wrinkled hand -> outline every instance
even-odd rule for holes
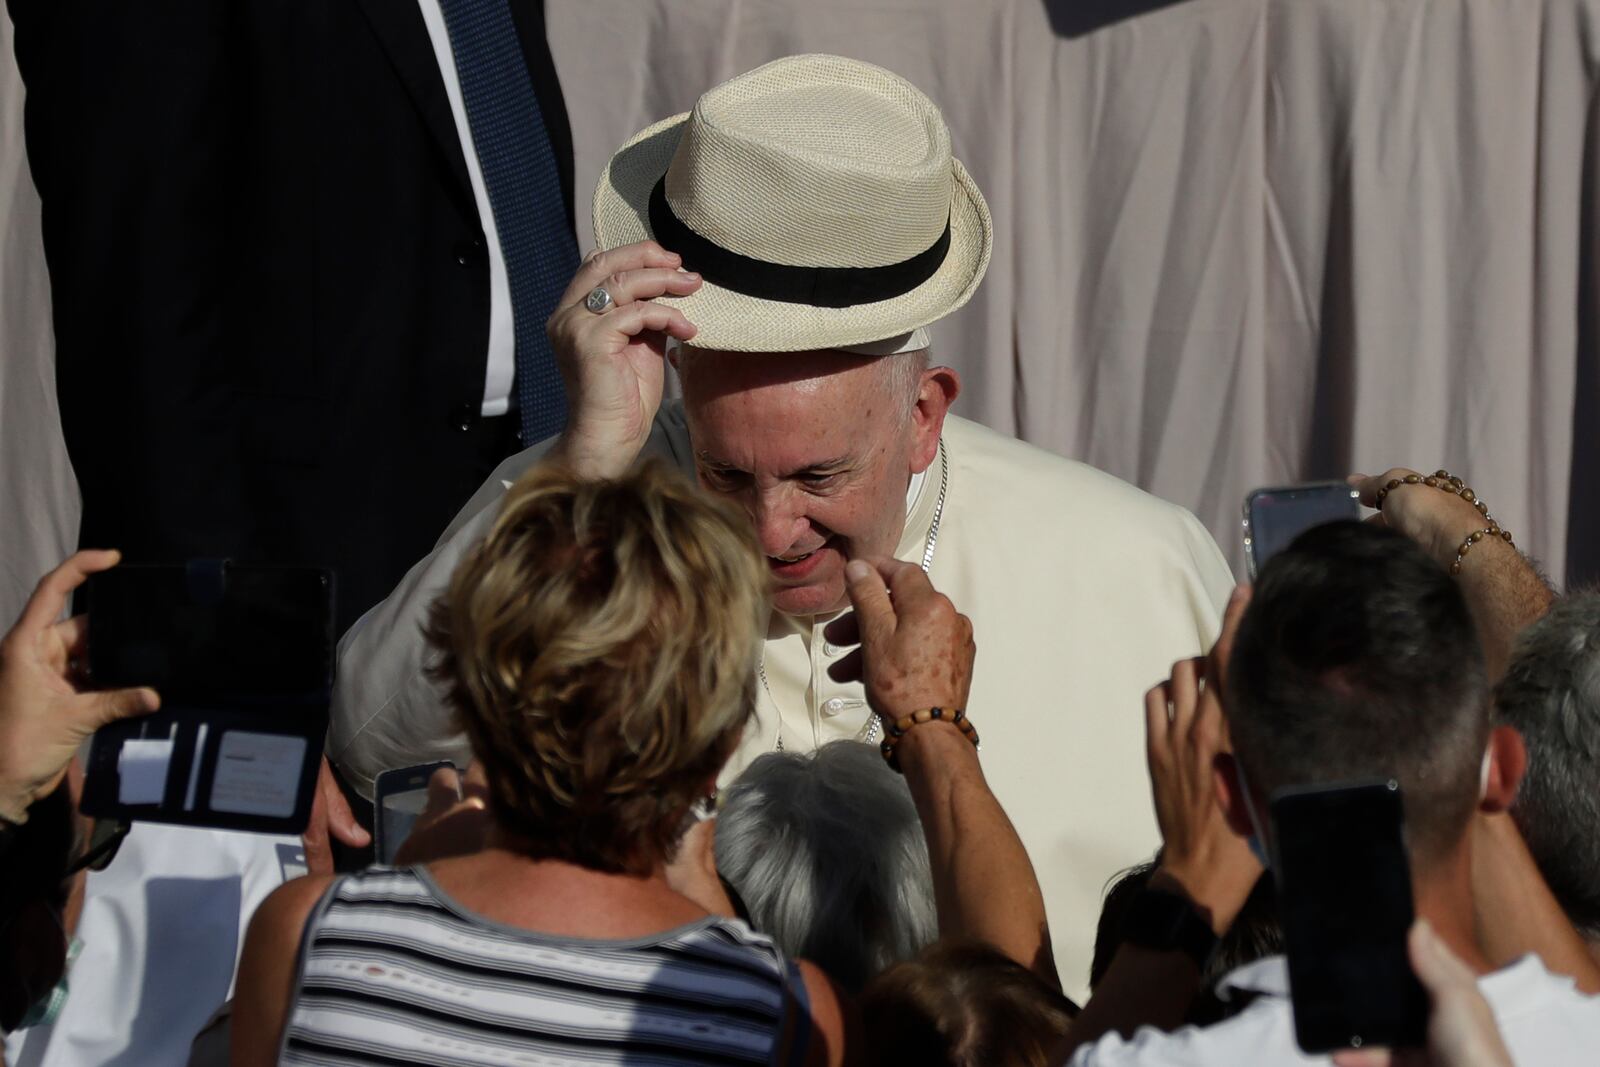
[[[1386,493],[1380,514],[1371,520],[1391,527],[1417,543],[1435,559],[1446,565],[1454,561],[1460,546],[1472,533],[1487,527],[1488,523],[1475,506],[1459,496],[1424,484],[1404,484]],[[1377,493],[1392,480],[1420,474],[1406,468],[1394,468],[1375,476],[1353,474],[1347,480],[1359,493],[1361,503],[1369,507],[1377,507]]]
[[[481,762],[474,762],[463,775],[449,767],[440,768],[430,776],[427,787],[427,800],[423,811],[405,840],[396,851],[394,866],[409,866],[482,851],[489,843],[493,821],[488,809],[489,788]]]
[[[852,560],[846,567],[847,591],[855,610],[855,624],[862,640],[860,668],[869,706],[887,723],[926,708],[966,709],[976,649],[971,622],[937,591],[917,565],[891,560]]]
[[[81,615],[58,623],[70,593],[94,573],[109,569],[121,559],[117,551],[85,551],[76,553],[40,581],[15,625],[0,642],[0,816],[14,823],[26,822],[28,806],[55,791],[76,751],[97,729],[119,719],[148,713],[159,707],[158,695],[149,687],[81,693],[75,685],[73,663],[82,660],[87,650],[87,618]]]
[[[553,453],[582,477],[616,477],[628,468],[644,444],[661,401],[664,378],[665,337],[689,341],[697,330],[678,309],[651,301],[655,296],[685,296],[700,288],[700,276],[680,270],[681,258],[651,240],[592,254],[582,263],[547,323],[547,332],[568,392],[570,419]],[[611,295],[615,305],[601,314],[589,311],[584,302],[592,290],[602,285]]]
[[[1513,1062],[1501,1036],[1491,1010],[1470,968],[1453,954],[1425,920],[1418,919],[1408,936],[1408,953],[1414,970],[1429,995],[1431,1004],[1427,1049],[1395,1052],[1381,1048],[1336,1052],[1332,1058],[1337,1067],[1513,1067]]]
[[[1169,680],[1146,693],[1147,755],[1157,818],[1164,844],[1159,874],[1174,880],[1207,916],[1219,937],[1231,925],[1263,871],[1244,840],[1229,827],[1219,801],[1215,764],[1219,754],[1229,750],[1223,703],[1227,666],[1237,629],[1249,601],[1249,586],[1240,586],[1228,602],[1220,635],[1209,657],[1178,661]]]
[[[351,848],[363,848],[371,844],[372,836],[356,819],[344,794],[334,776],[325,754],[321,761],[316,789],[308,824],[301,837],[308,871],[312,874],[332,874],[335,868],[330,840],[336,840]]]

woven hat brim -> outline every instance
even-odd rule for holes
[[[677,307],[699,329],[691,344],[697,347],[729,351],[768,352],[801,351],[864,344],[926,326],[965,305],[985,275],[992,249],[992,223],[986,202],[961,163],[952,158],[951,239],[948,255],[934,275],[911,291],[891,299],[841,308],[827,308],[751,297],[706,281],[697,292],[685,297],[659,297],[657,301]],[[592,204],[597,247],[608,249],[655,237],[648,218],[649,194],[668,168],[690,115],[686,112],[647,127],[616,152],[601,175]]]

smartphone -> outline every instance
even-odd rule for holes
[[[392,865],[397,852],[426,806],[428,781],[435,772],[442,768],[454,768],[454,764],[447,760],[382,771],[377,777],[375,784],[374,850],[376,862],[382,865]]]
[[[1243,524],[1244,540],[1250,573],[1253,580],[1267,560],[1285,548],[1306,529],[1329,522],[1360,518],[1359,492],[1343,482],[1325,482],[1297,486],[1260,488],[1248,493],[1244,506]]]
[[[198,560],[185,565],[122,565],[90,577],[87,590],[89,674],[95,687],[153,686],[165,701],[265,701],[323,696],[331,689],[335,649],[333,575],[321,568],[238,564],[219,560]]]
[[[92,576],[87,585],[89,679],[95,687],[154,686],[163,702],[155,714],[114,722],[97,731],[89,747],[81,810],[99,819],[152,822],[298,835],[307,825],[323,750],[335,654],[333,573],[321,568],[237,565],[224,560],[201,559],[175,565],[124,565]]]
[[[1424,1044],[1429,1002],[1409,963],[1406,940],[1414,917],[1411,881],[1403,828],[1403,803],[1398,783],[1390,780],[1279,790],[1272,799],[1273,867],[1287,951],[1289,979],[1297,1044],[1308,1054],[1377,1045],[1400,1049]]]

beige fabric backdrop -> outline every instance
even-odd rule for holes
[[[0,626],[9,627],[42,573],[61,560],[76,542],[80,500],[62,440],[56,403],[48,281],[41,242],[39,201],[30,177],[23,148],[22,114],[23,94],[14,59],[10,18],[0,13]]]
[[[815,49],[880,62],[922,86],[946,111],[958,151],[989,197],[996,224],[995,262],[975,301],[937,333],[938,355],[964,372],[963,413],[1119,475],[1196,511],[1240,570],[1238,515],[1247,488],[1388,465],[1447,466],[1477,484],[1499,516],[1556,575],[1600,573],[1594,476],[1596,370],[1595,276],[1597,0],[621,0],[547,0],[549,31],[575,131],[579,189],[590,189],[609,150],[650,121],[689,107],[702,88],[775,56]],[[18,92],[7,36],[0,79],[0,482],[0,611],[9,617],[30,580],[70,542],[77,509],[54,422],[37,209],[22,163]],[[589,234],[588,203],[580,203],[580,234]]]

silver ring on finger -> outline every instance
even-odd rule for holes
[[[587,310],[597,315],[606,313],[616,305],[611,294],[604,286],[596,286],[585,298],[584,305]]]

